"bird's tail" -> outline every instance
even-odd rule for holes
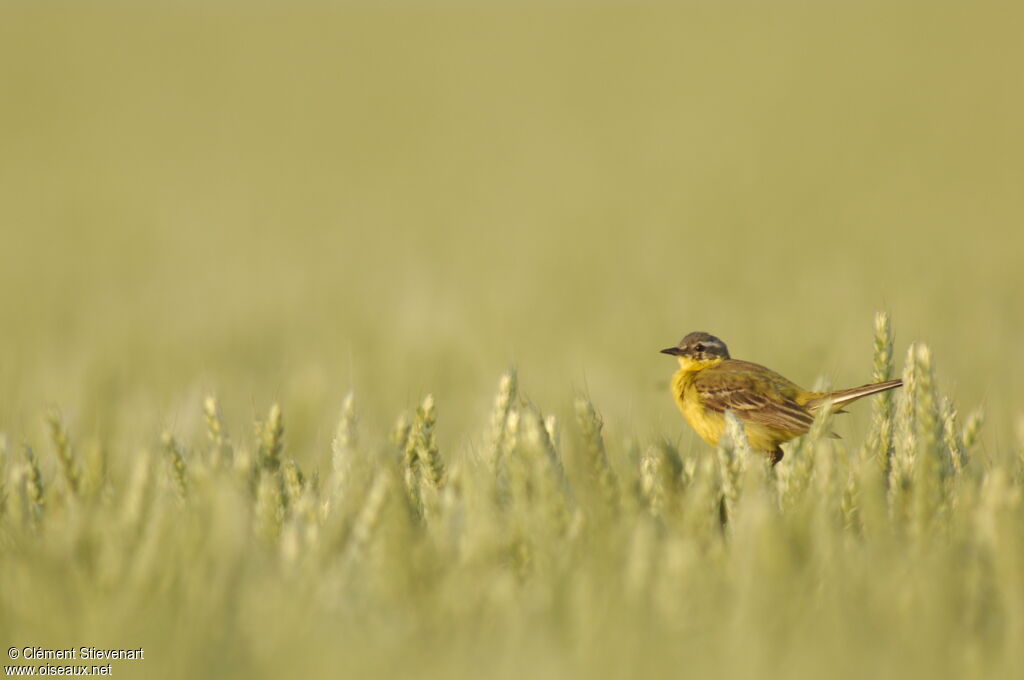
[[[827,402],[831,402],[834,409],[869,395],[900,387],[904,384],[901,378],[882,382],[869,384],[858,387],[832,392],[810,399],[805,406],[808,410],[814,411]]]

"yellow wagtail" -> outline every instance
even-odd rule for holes
[[[680,367],[672,379],[672,393],[683,415],[692,428],[710,445],[717,445],[725,427],[725,412],[730,409],[743,424],[746,435],[752,448],[766,453],[774,466],[783,456],[781,444],[808,431],[813,422],[815,412],[830,402],[834,413],[842,406],[862,397],[901,386],[902,380],[896,379],[828,393],[807,391],[775,372],[761,365],[731,358],[724,342],[708,333],[694,332],[683,338],[678,345],[660,351],[677,357]]]

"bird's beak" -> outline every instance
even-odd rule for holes
[[[671,347],[664,349],[660,350],[660,353],[668,354],[669,355],[677,356],[681,354],[681,350],[677,347]]]

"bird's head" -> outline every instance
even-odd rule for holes
[[[675,346],[661,350],[661,353],[667,354],[677,357],[681,369],[685,371],[698,371],[715,365],[730,357],[727,347],[723,341],[716,337],[704,332],[694,332],[687,335]]]

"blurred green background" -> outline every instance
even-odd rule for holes
[[[821,376],[842,387],[870,378],[872,313],[887,308],[895,320],[898,353],[913,339],[933,346],[941,377],[964,411],[982,403],[989,414],[986,447],[1007,446],[1023,402],[1024,166],[1023,10],[1018,3],[804,2],[556,3],[290,3],[268,2],[66,3],[6,2],[0,10],[0,431],[42,443],[40,412],[52,403],[62,409],[73,433],[123,450],[154,443],[161,429],[190,430],[200,420],[200,396],[216,392],[236,428],[279,400],[285,411],[292,456],[326,455],[342,397],[354,388],[368,436],[381,438],[394,417],[432,390],[438,398],[440,447],[453,456],[483,428],[499,374],[516,364],[526,393],[547,409],[563,409],[576,390],[590,393],[615,437],[664,435],[698,448],[665,390],[674,365],[656,351],[698,328],[723,336],[736,356],[765,363],[808,387]]]

